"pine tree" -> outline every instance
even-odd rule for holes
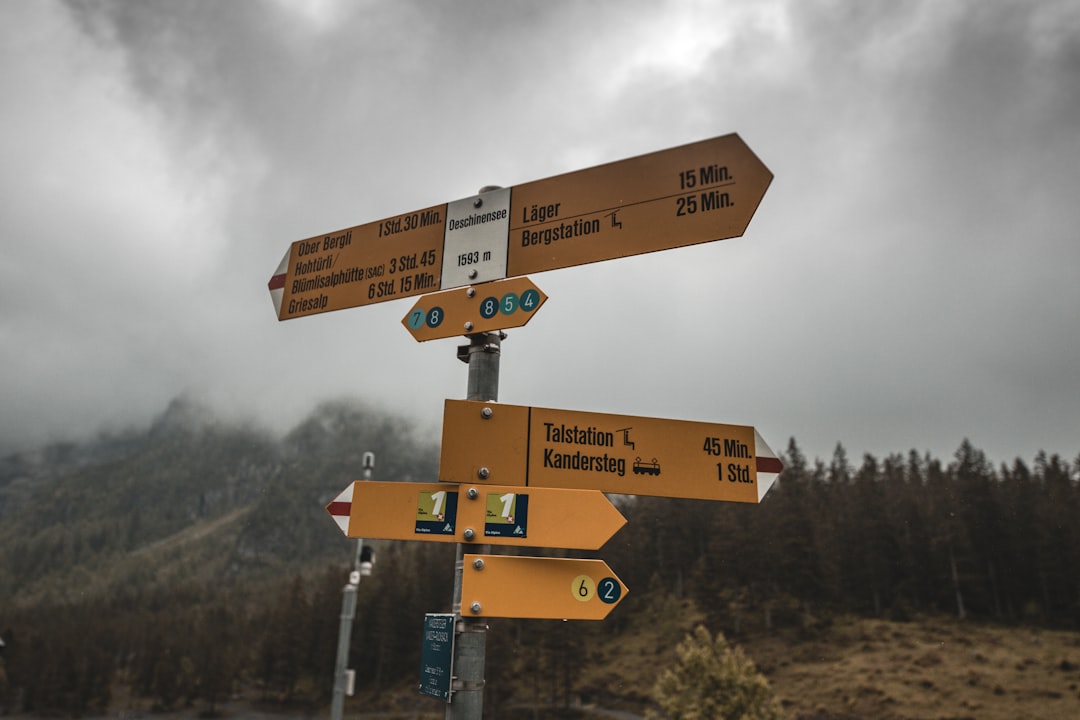
[[[8,707],[9,701],[9,685],[5,668],[3,657],[0,657],[0,707]]]
[[[239,643],[236,634],[236,619],[223,604],[218,604],[200,613],[194,628],[195,632],[192,640],[195,663],[195,678],[198,694],[207,705],[202,715],[209,717],[217,717],[217,703],[228,698],[237,674]]]
[[[731,647],[720,632],[713,638],[705,626],[698,626],[676,649],[677,663],[661,675],[654,688],[653,698],[663,711],[662,716],[650,710],[648,718],[666,717],[670,720],[782,720],[785,715],[778,702],[772,695],[766,679],[740,649]]]

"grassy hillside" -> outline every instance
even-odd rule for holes
[[[841,616],[812,632],[788,629],[731,639],[756,663],[793,720],[1075,720],[1080,717],[1080,633],[994,625],[942,617],[922,617],[906,622]],[[668,614],[636,618],[628,629],[593,644],[575,682],[574,702],[589,707],[600,707],[644,714],[648,693],[659,671],[673,662],[677,635],[691,628],[701,615],[689,603],[667,602]],[[508,703],[542,704],[548,680],[521,682]]]
[[[1080,633],[1003,627],[944,618],[920,618],[904,623],[847,616],[836,618],[813,636],[792,630],[746,637],[738,643],[766,676],[792,720],[1074,720],[1080,717]],[[567,718],[612,717],[607,711],[619,711],[626,717],[643,716],[657,671],[675,660],[673,637],[690,628],[701,615],[686,603],[671,602],[673,613],[658,624],[641,622],[592,643],[573,685],[568,711],[557,697],[560,679],[543,672],[521,672],[523,661],[508,682],[506,670],[490,667],[486,718]],[[438,701],[418,695],[412,683],[404,682],[346,699],[346,718],[442,719],[444,706]],[[222,706],[223,715],[238,720],[325,716],[327,708],[254,708],[244,693]],[[147,702],[119,694],[110,714],[147,710]],[[161,720],[194,720],[199,713],[195,708],[161,715]],[[531,632],[548,633],[562,623],[535,624]],[[494,622],[490,642],[507,629]]]
[[[1080,717],[1080,633],[1017,627],[1007,627],[943,617],[920,617],[907,622],[840,616],[811,631],[791,628],[728,639],[741,647],[767,677],[773,690],[793,720],[1072,720]],[[674,646],[701,616],[690,602],[665,601],[666,612],[637,617],[624,631],[593,644],[575,682],[574,702],[643,714],[649,691],[660,669],[675,661]],[[542,701],[544,694],[535,694],[527,681],[516,688],[517,699],[529,703]]]
[[[924,618],[905,623],[844,617],[813,639],[797,639],[785,634],[747,639],[745,648],[767,674],[775,692],[794,716],[813,718],[865,718],[896,719],[1063,720],[1080,718],[1080,633],[994,626],[945,618]]]

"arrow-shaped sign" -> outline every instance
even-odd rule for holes
[[[364,305],[537,272],[742,236],[772,179],[772,175],[738,135],[732,134],[494,191],[293,242],[268,283],[279,320]]]
[[[487,332],[524,326],[548,297],[527,278],[514,278],[426,295],[419,299],[401,321],[417,341],[424,341]]]
[[[462,614],[480,617],[508,617],[513,618],[602,620],[627,595],[627,588],[604,561],[596,559],[570,559],[466,554],[462,578]]]
[[[600,491],[479,485],[455,487],[442,483],[419,483],[354,481],[326,509],[348,537],[560,548],[597,550],[627,521]]]
[[[445,401],[439,479],[444,482],[477,482],[477,478],[490,478],[492,482],[535,487],[592,489],[612,493],[759,503],[784,466],[753,427],[505,405],[499,403],[449,400]]]

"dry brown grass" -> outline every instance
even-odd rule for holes
[[[834,619],[828,626],[811,633],[787,630],[752,637],[728,638],[757,663],[793,720],[1080,720],[1080,633],[997,626],[942,618],[922,618],[905,623],[847,617]],[[674,659],[674,646],[697,617],[688,606],[681,609],[686,613],[677,623],[661,622],[613,637],[604,647],[596,648],[577,684],[587,701],[642,712],[657,674]]]
[[[840,619],[811,639],[793,639],[782,634],[747,640],[742,646],[768,676],[774,691],[794,718],[842,718],[936,720],[970,718],[980,720],[1077,720],[1080,716],[1080,633],[995,626],[934,617],[905,623],[860,619]]]
[[[842,617],[811,633],[792,629],[730,640],[754,660],[793,720],[1080,720],[1080,633],[997,626],[942,618],[920,618],[907,623]],[[587,648],[587,658],[573,685],[585,706],[575,709],[574,717],[603,715],[599,708],[627,711],[622,717],[642,716],[657,675],[673,661],[675,646],[700,618],[690,603],[674,602],[654,609],[621,633],[604,634]],[[443,704],[418,695],[412,682],[349,701],[347,716],[357,718],[442,718]],[[540,707],[525,714],[522,703],[532,702],[532,692],[523,686],[510,699],[505,717],[553,717]],[[275,720],[301,716],[296,713],[258,713],[235,701],[227,709],[228,720]],[[161,716],[145,715],[156,720],[191,720],[193,712]],[[532,686],[532,679],[521,677],[520,682]]]

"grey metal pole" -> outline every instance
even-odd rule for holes
[[[468,359],[469,367],[467,400],[497,402],[499,378],[502,333],[485,333],[478,335],[470,336],[470,344],[468,348]]]
[[[350,582],[343,588],[343,600],[340,621],[331,714],[332,720],[342,720],[346,690],[347,666],[349,651],[352,622],[355,614],[357,591],[357,585],[352,583],[350,578]]]
[[[465,546],[459,543],[456,547],[453,610],[457,635],[454,650],[453,668],[455,676],[451,701],[446,707],[445,720],[481,720],[483,712],[483,700],[487,623],[482,619],[462,616],[462,582]],[[484,401],[497,401],[500,363],[502,333],[486,333],[469,336],[470,344],[459,349],[459,357],[469,364],[467,400]]]
[[[362,574],[363,538],[358,538],[354,560],[354,566],[347,583],[343,589],[342,611],[340,617],[338,645],[335,667],[334,682],[331,710],[331,720],[343,720],[344,699],[347,691],[348,661],[351,639],[351,630],[356,608],[358,587]],[[374,454],[366,451],[363,456],[363,477],[370,481],[374,464]]]

